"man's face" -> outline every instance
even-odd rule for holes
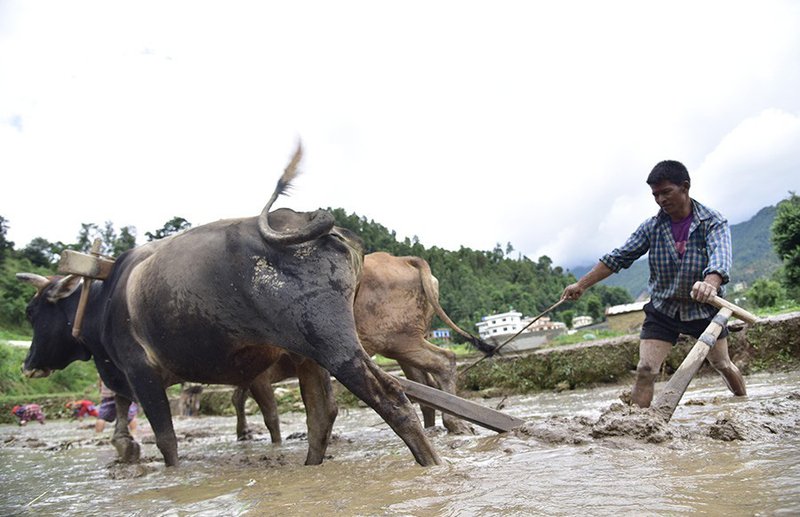
[[[688,193],[689,187],[688,182],[684,182],[681,186],[665,180],[651,186],[653,196],[656,202],[666,214],[672,217],[684,215],[685,209],[690,202]]]

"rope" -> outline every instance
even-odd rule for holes
[[[552,305],[533,319],[524,327],[508,339],[495,349],[494,353],[498,352],[506,345],[521,334],[525,330],[542,317],[556,308],[564,302],[568,300],[563,298],[559,300],[559,301]],[[466,368],[459,373],[459,377],[486,359],[489,356],[484,356],[477,361]]]

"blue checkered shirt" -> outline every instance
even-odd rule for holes
[[[702,281],[706,275],[717,272],[723,279],[723,284],[728,283],[732,262],[731,240],[728,222],[722,215],[692,199],[692,219],[684,257],[680,259],[672,233],[670,217],[661,210],[653,217],[643,222],[621,247],[599,259],[615,273],[630,266],[634,261],[649,251],[650,277],[648,287],[653,305],[658,311],[673,317],[677,315],[683,321],[712,317],[718,311],[712,305],[696,303],[690,296],[692,285],[697,281]],[[723,296],[722,287],[718,295]]]

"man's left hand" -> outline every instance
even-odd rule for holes
[[[702,303],[706,303],[717,294],[717,286],[704,281],[698,281],[693,285],[691,293],[693,299]]]

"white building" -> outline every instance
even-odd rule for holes
[[[517,333],[524,326],[522,323],[522,313],[513,310],[504,313],[489,315],[482,318],[482,321],[476,324],[480,338],[485,340],[490,337]]]
[[[531,325],[532,317],[522,318],[522,313],[512,310],[511,311],[503,313],[489,315],[482,318],[482,321],[476,324],[480,338],[485,340],[492,337],[501,336],[512,335],[517,333],[524,328],[524,333],[559,330],[566,330],[566,326],[563,322],[553,321],[548,317],[542,317]]]
[[[567,328],[565,323],[558,321],[552,321],[550,317],[546,316],[542,316],[535,322],[531,324],[533,317],[527,317],[522,320],[522,326],[523,328],[527,326],[525,332],[550,331],[555,330],[566,330]]]
[[[593,317],[586,315],[580,315],[582,316],[577,316],[572,319],[572,328],[576,329],[590,325],[593,323]]]

